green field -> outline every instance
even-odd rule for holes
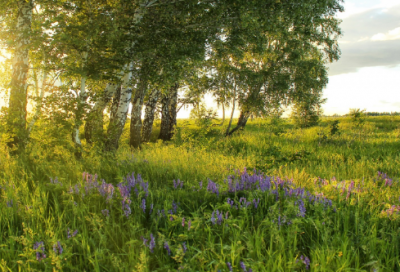
[[[70,136],[60,128],[40,124],[41,128],[32,132],[31,140],[24,153],[17,156],[9,156],[5,139],[0,139],[0,269],[4,271],[356,271],[400,271],[400,116],[368,117],[358,128],[350,118],[324,118],[318,127],[297,130],[287,119],[277,120],[261,119],[249,120],[245,130],[226,138],[221,135],[226,126],[197,127],[192,120],[179,120],[177,132],[171,142],[156,141],[158,129],[157,124],[153,132],[153,142],[145,145],[141,150],[131,150],[128,144],[129,128],[124,132],[117,155],[103,154],[101,146],[84,145],[83,159],[75,160]],[[339,120],[339,130],[332,135],[333,120]]]

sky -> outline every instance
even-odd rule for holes
[[[340,60],[329,65],[329,82],[324,92],[324,97],[328,100],[323,106],[324,114],[329,115],[337,114],[342,115],[348,113],[350,108],[359,108],[371,112],[388,112],[395,111],[400,112],[400,0],[346,0],[344,4],[345,11],[337,15],[342,20],[341,27],[343,34],[339,41],[342,54]],[[205,103],[210,107],[215,105],[212,98],[208,96]],[[179,113],[180,119],[189,117],[189,111]]]

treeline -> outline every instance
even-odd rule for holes
[[[184,1],[162,0],[105,1],[97,0],[5,0],[0,3],[1,20],[0,43],[12,56],[5,63],[4,76],[11,82],[3,87],[9,94],[9,103],[1,116],[1,131],[8,136],[9,147],[23,150],[30,139],[31,132],[46,126],[51,129],[58,128],[58,133],[70,135],[79,157],[82,137],[89,143],[103,145],[105,151],[115,152],[130,112],[130,145],[136,148],[149,139],[155,116],[161,111],[161,126],[160,139],[169,141],[174,133],[177,112],[183,107],[191,105],[200,110],[202,95],[210,92],[220,106],[233,108],[226,136],[245,126],[249,116],[266,116],[280,111],[283,106],[294,105],[299,117],[315,115],[323,102],[322,91],[328,81],[326,64],[339,58],[338,38],[341,33],[335,13],[343,11],[340,0],[235,1],[221,0],[190,0]],[[236,127],[231,129],[234,109],[241,111]],[[35,109],[28,114],[27,107],[31,102]],[[141,114],[144,106],[146,115],[142,121]],[[79,133],[84,127],[84,134]]]

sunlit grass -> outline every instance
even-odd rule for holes
[[[74,160],[73,147],[68,145],[68,135],[34,135],[27,154],[16,157],[10,157],[6,151],[0,152],[0,268],[5,271],[229,271],[229,263],[234,271],[251,271],[330,271],[398,271],[400,248],[400,186],[399,182],[400,118],[369,118],[362,129],[355,129],[350,119],[340,117],[339,134],[330,136],[330,119],[323,120],[319,127],[299,130],[286,121],[278,129],[271,126],[270,121],[257,119],[249,122],[246,130],[226,139],[217,126],[201,131],[190,123],[180,122],[180,131],[170,143],[154,142],[144,145],[141,150],[131,150],[128,146],[128,128],[124,133],[118,153],[114,156],[102,153],[100,147],[85,146],[83,160]],[[122,193],[129,180],[133,185],[132,172],[136,178],[129,195]],[[240,190],[240,180],[254,185]],[[35,248],[35,243],[42,241],[45,249]],[[4,140],[0,143],[2,151],[7,149]],[[253,177],[253,168],[260,172]],[[182,189],[176,182],[183,181]],[[60,255],[58,241],[63,249]],[[247,167],[248,176],[242,174]],[[151,245],[151,234],[155,241]]]

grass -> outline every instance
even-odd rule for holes
[[[400,117],[371,117],[358,129],[349,118],[339,118],[339,133],[330,135],[332,118],[323,119],[318,127],[297,130],[287,121],[274,122],[258,119],[249,122],[245,130],[229,138],[221,137],[223,128],[217,126],[200,129],[191,121],[180,120],[174,140],[168,143],[156,142],[157,127],[153,134],[153,143],[145,144],[141,150],[131,150],[128,146],[128,127],[122,138],[119,151],[114,156],[102,153],[99,146],[86,146],[82,160],[75,160],[71,143],[60,128],[43,125],[43,129],[34,131],[26,153],[19,156],[9,156],[5,140],[1,140],[0,165],[0,270],[5,271],[228,271],[235,271],[256,271],[400,271],[400,265],[400,154]]]

